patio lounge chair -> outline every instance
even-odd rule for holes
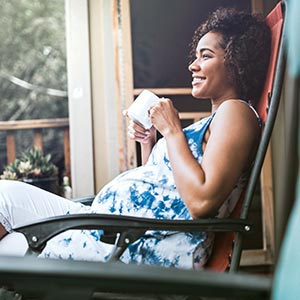
[[[254,294],[262,296],[268,294],[271,286],[271,281],[265,278],[258,279],[247,275],[247,282],[241,282],[237,274],[218,274],[207,271],[203,272],[162,269],[143,266],[129,266],[118,263],[99,264],[84,262],[42,260],[30,257],[23,258],[0,258],[0,283],[8,285],[25,295],[28,290],[36,294],[39,299],[48,294],[47,299],[56,296],[84,299],[97,291],[144,293],[170,293],[192,295],[208,295],[212,286],[220,284],[215,294],[222,295],[233,288],[228,289],[227,285],[228,281],[232,281],[236,295]],[[126,249],[127,245],[142,236],[145,231],[154,229],[182,231],[197,231],[232,232],[236,234],[227,236],[223,242],[222,253],[217,255],[213,254],[207,268],[220,271],[224,271],[229,265],[228,255],[233,251],[230,268],[233,272],[238,269],[242,247],[242,236],[252,231],[252,225],[247,219],[249,209],[273,128],[279,103],[283,79],[285,62],[284,47],[284,37],[281,33],[283,19],[281,8],[286,6],[281,2],[271,13],[267,19],[272,29],[273,43],[268,80],[260,103],[259,112],[265,124],[262,137],[256,158],[242,203],[240,213],[238,207],[233,214],[239,214],[239,218],[217,219],[206,219],[187,221],[171,221],[107,215],[72,215],[50,218],[14,229],[25,234],[31,251],[41,251],[48,240],[57,234],[69,229],[104,229],[103,241],[117,243],[116,259]],[[217,235],[216,244],[219,240],[225,236]],[[60,284],[69,288],[63,289],[59,288]],[[235,239],[233,250],[231,242]],[[116,233],[120,233],[116,242]]]
[[[217,254],[213,253],[212,258],[208,263],[208,269],[223,271],[229,266],[232,247],[232,241],[235,240],[232,258],[230,266],[231,270],[236,270],[239,264],[241,252],[242,235],[249,233],[252,229],[252,225],[247,219],[248,213],[264,159],[274,124],[280,98],[283,79],[285,62],[283,50],[283,45],[280,45],[283,20],[282,8],[284,4],[279,3],[267,17],[267,21],[272,30],[272,54],[266,84],[260,101],[258,110],[264,124],[262,137],[247,188],[239,204],[233,213],[233,217],[226,219],[216,219],[185,221],[171,221],[147,219],[129,217],[105,215],[74,215],[50,218],[30,225],[17,228],[15,230],[23,233],[26,237],[31,250],[36,251],[40,251],[48,240],[57,234],[68,229],[81,228],[98,228],[105,229],[108,239],[115,243],[115,233],[122,232],[119,238],[118,244],[121,252],[127,247],[128,243],[132,242],[141,236],[146,230],[155,229],[184,231],[203,230],[222,232],[217,238],[215,242],[223,244],[221,254],[219,250],[221,247],[215,247]],[[232,235],[232,232],[238,232],[237,236]],[[224,232],[230,232],[230,235],[224,235]],[[127,232],[127,228],[131,229]],[[224,251],[224,248],[229,248]]]

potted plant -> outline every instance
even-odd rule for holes
[[[41,150],[37,149],[32,149],[27,151],[22,154],[20,159],[17,159],[13,162],[5,167],[3,173],[0,177],[1,179],[14,180],[19,180],[36,186],[57,194],[58,192],[58,169],[51,161],[51,155],[49,154],[45,156],[43,155]]]

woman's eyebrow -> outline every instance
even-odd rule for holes
[[[200,53],[207,50],[207,51],[211,51],[209,52],[215,53],[215,51],[214,51],[210,48],[207,47],[203,47],[199,49],[198,52]]]

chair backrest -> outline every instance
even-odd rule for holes
[[[265,84],[260,100],[257,106],[257,110],[263,122],[263,132],[262,136],[253,167],[247,186],[230,217],[246,219],[248,215],[249,210],[259,177],[274,125],[279,103],[281,93],[285,66],[284,51],[282,30],[284,19],[283,15],[285,7],[285,3],[281,2],[266,16],[266,21],[271,30],[272,39],[271,44],[271,52],[270,61]],[[215,271],[223,272],[230,267],[230,271],[234,271],[238,268],[240,260],[242,247],[242,233],[236,234],[232,232],[220,233],[216,233],[213,251],[210,258],[205,267],[207,269]]]

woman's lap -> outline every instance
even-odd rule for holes
[[[13,181],[4,181],[0,180],[0,223],[4,219],[7,221],[6,228],[10,233],[15,226],[53,216],[78,213],[92,213],[91,209],[78,203],[73,202],[25,183]],[[101,232],[96,230],[89,231],[73,230],[62,233],[50,240],[40,257],[71,259],[79,260],[106,261],[110,256],[115,246],[101,242],[100,238]],[[164,262],[167,258],[169,262],[169,257],[164,255],[167,249],[170,249],[168,244],[160,254]],[[153,264],[152,251],[150,248],[150,252],[146,251],[145,255],[150,259],[149,264]],[[188,255],[188,265],[192,268],[192,255]],[[184,243],[186,239],[180,239],[175,244]],[[183,254],[186,252],[186,247],[183,248]],[[178,267],[182,267],[180,262]],[[5,237],[1,243],[5,241]],[[187,255],[183,255],[182,259]],[[183,264],[186,268],[186,263]]]

